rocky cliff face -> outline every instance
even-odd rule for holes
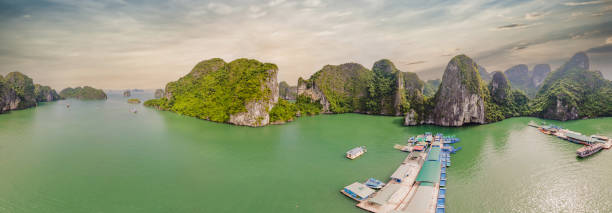
[[[532,73],[530,73],[532,82],[531,82],[533,86],[538,87],[541,85],[547,76],[551,71],[551,68],[549,64],[537,64],[533,69]]]
[[[440,88],[436,93],[433,103],[433,110],[424,112],[418,116],[409,112],[405,119],[405,125],[414,125],[419,123],[432,124],[443,126],[460,126],[471,123],[480,124],[485,123],[485,104],[484,99],[486,88],[483,84],[478,71],[478,65],[470,58],[464,55],[460,55],[454,57],[448,64],[444,73]]]
[[[277,80],[278,69],[276,65],[268,63],[264,63],[251,59],[238,59],[228,63],[217,57],[199,62],[188,74],[176,81],[168,83],[165,88],[165,93],[163,98],[145,101],[144,105],[164,110],[173,111],[185,115],[217,122],[256,127],[268,125],[270,121],[270,112],[279,99],[279,92]]]
[[[59,94],[53,89],[47,86],[43,86],[38,84],[35,84],[34,95],[35,93],[36,101],[39,102],[48,102],[53,101],[61,99],[60,98]]]
[[[0,113],[6,112],[12,110],[17,110],[32,107],[37,105],[37,102],[53,101],[59,99],[59,97],[55,91],[48,86],[34,85],[33,80],[24,74],[17,72],[11,72],[4,77],[0,76]]]
[[[489,90],[491,94],[491,97],[495,103],[501,103],[505,102],[509,95],[511,95],[511,91],[510,84],[504,74],[500,72],[494,72],[493,75],[492,80],[489,85]]]
[[[587,56],[583,51],[575,54],[572,58],[556,71],[552,73],[546,79],[531,106],[534,110],[535,115],[543,118],[559,120],[569,120],[602,116],[612,116],[612,82],[602,78],[600,72],[589,71],[589,60]]]
[[[154,95],[155,98],[160,98],[164,96],[164,90],[162,89],[156,89]]]
[[[313,81],[307,81],[300,77],[298,80],[297,92],[298,96],[302,95],[309,98],[312,100],[321,104],[321,113],[332,113],[330,109],[330,104],[326,97],[322,91],[316,83],[315,85]]]
[[[318,101],[322,106],[321,113],[328,113],[364,112],[365,106],[365,98],[367,95],[367,84],[373,76],[373,73],[359,64],[353,63],[347,63],[339,65],[326,65],[307,80],[302,79],[298,80],[298,96],[303,95],[314,101]]]
[[[512,67],[504,72],[509,81],[514,88],[521,90],[531,97],[534,97],[539,87],[543,82],[546,78],[550,72],[550,65],[546,64],[538,64],[530,71],[527,66],[527,65],[521,64]]]
[[[415,73],[399,71],[390,60],[383,59],[374,63],[371,71],[358,64],[350,63],[334,66],[328,65],[316,73],[307,80],[300,78],[298,81],[298,95],[307,97],[321,104],[323,113],[340,113],[351,112],[386,115],[401,115],[413,108],[421,105],[423,101],[423,96],[424,82],[420,80]]]
[[[478,68],[480,76],[483,81],[488,82],[492,80],[492,77],[493,73],[491,73],[487,72],[487,71],[484,67],[479,65]]]
[[[284,99],[287,100],[296,100],[297,92],[297,87],[295,86],[290,86],[287,82],[283,81],[279,83],[279,97]]]
[[[252,100],[247,102],[245,107],[247,112],[241,112],[234,114],[230,114],[229,123],[237,125],[252,126],[257,127],[264,126],[270,124],[270,118],[269,113],[274,106],[278,102],[279,96],[277,77],[278,70],[275,65],[274,68],[265,70],[267,76],[264,81],[261,85],[259,89],[262,91],[266,91],[267,95],[260,99]]]
[[[527,87],[531,81],[530,80],[529,75],[529,71],[527,65],[523,64],[519,64],[519,65],[514,66],[506,70],[504,73],[512,85],[516,87]]]
[[[17,96],[16,92],[12,89],[10,85],[8,85],[4,78],[0,75],[0,113],[3,113],[12,110],[16,109],[19,104],[20,100]]]

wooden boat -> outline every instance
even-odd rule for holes
[[[362,147],[357,147],[350,150],[346,152],[346,157],[352,160],[360,156],[366,152],[367,152],[367,150],[365,146],[360,146]]]
[[[603,147],[603,145],[599,143],[592,145],[586,145],[582,147],[576,151],[577,155],[582,158],[587,157],[596,153],[602,149]]]

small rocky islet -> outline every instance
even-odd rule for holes
[[[33,79],[22,73],[18,72],[12,72],[4,76],[0,76],[0,113],[5,113],[14,110],[19,110],[37,106],[41,102],[48,102],[71,98],[87,100],[102,99],[107,99],[106,95],[102,90],[93,88],[88,86],[83,87],[71,88],[70,87],[63,90],[58,94],[55,90],[50,87],[34,83]]]
[[[46,102],[58,100],[60,97],[57,92],[49,87],[38,84],[34,84],[31,78],[19,72],[12,72],[4,76],[0,76],[0,113],[4,113],[13,110],[17,110],[24,109],[36,106],[40,102]]]

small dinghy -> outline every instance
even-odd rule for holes
[[[373,189],[380,189],[386,184],[381,181],[377,180],[373,178],[369,178],[365,183],[366,186]]]
[[[131,112],[135,114],[138,112],[137,110],[133,108],[132,110],[131,108]]]

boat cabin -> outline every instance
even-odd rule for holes
[[[350,150],[346,152],[346,157],[352,160],[360,156],[366,152],[368,151],[365,148],[365,146],[360,146],[362,147],[357,147]]]

